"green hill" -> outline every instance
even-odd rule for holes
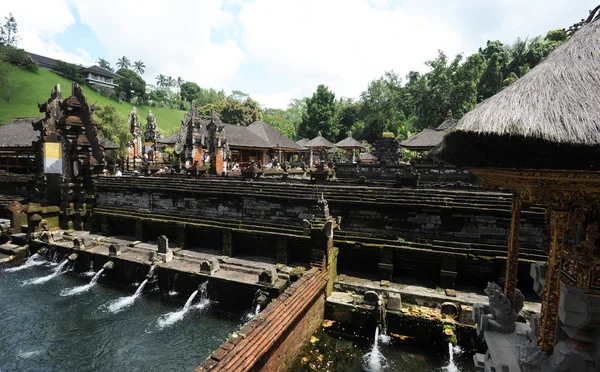
[[[50,71],[39,68],[37,73],[19,69],[14,70],[11,74],[12,89],[10,102],[4,99],[5,92],[3,87],[0,102],[0,124],[8,123],[13,117],[34,116],[40,116],[37,104],[46,102],[54,85],[58,83],[62,88],[64,98],[70,94],[71,81]],[[143,126],[149,109],[151,109],[157,121],[158,125],[162,132],[167,132],[173,128],[179,128],[184,117],[184,111],[165,108],[145,106],[136,106],[140,120]],[[89,103],[101,105],[113,105],[117,111],[127,117],[134,105],[126,102],[119,103],[113,100],[100,95],[84,85],[83,89]]]

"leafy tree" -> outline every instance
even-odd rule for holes
[[[116,64],[119,69],[128,69],[130,66],[131,68],[131,63],[129,59],[125,56],[124,56],[119,59],[118,60]]]
[[[220,104],[221,108],[219,115],[223,122],[234,124],[242,125],[246,126],[258,120],[261,120],[262,116],[260,109],[257,102],[248,97],[243,103],[232,97],[228,97]]]
[[[138,74],[131,70],[124,68],[120,68],[116,73],[122,77],[119,83],[118,93],[123,96],[125,100],[130,102],[133,98],[144,99],[146,95],[146,83]]]
[[[126,118],[121,114],[117,112],[113,105],[102,106],[96,105],[94,112],[94,117],[95,121],[99,126],[103,136],[112,141],[118,146],[116,157],[122,159],[126,156],[127,152],[129,137],[129,125]]]
[[[489,59],[481,77],[479,88],[479,95],[484,99],[490,97],[499,91],[502,87],[503,81],[504,81],[503,77],[501,61],[500,57],[498,53],[494,53]]]
[[[200,88],[200,91],[198,92],[193,100],[194,103],[199,106],[203,106],[211,104],[216,104],[225,100],[226,96],[223,90],[218,91],[212,88],[208,89]]]
[[[58,60],[54,66],[54,70],[66,78],[75,82],[79,84],[84,84],[84,80],[79,71],[79,67],[73,64]]]
[[[336,142],[346,138],[349,132],[352,133],[355,128],[356,123],[359,121],[361,108],[360,104],[355,102],[351,99],[346,99],[342,98],[338,101],[336,110],[338,118],[340,130],[336,138]]]
[[[317,136],[319,132],[326,138],[333,141],[339,132],[338,122],[336,114],[336,109],[335,94],[328,89],[329,88],[322,84],[317,87],[317,91],[307,101],[307,109],[298,128],[298,133],[299,137],[313,138]]]
[[[364,129],[361,137],[373,142],[380,137],[384,131],[391,131],[397,136],[404,119],[403,104],[403,90],[399,76],[394,71],[388,71],[381,77],[371,82],[366,90],[361,95],[360,101],[361,105],[361,117],[364,122]]]
[[[180,86],[180,93],[181,97],[183,100],[191,103],[196,97],[201,90],[202,88],[197,84],[193,82],[183,82]]]
[[[264,121],[273,127],[278,130],[285,136],[289,138],[295,138],[296,132],[296,128],[293,123],[287,119],[287,110],[266,108],[262,110],[262,116]]]
[[[18,29],[16,21],[11,12],[8,17],[5,17],[5,24],[0,26],[0,45],[5,45],[9,46],[16,47],[20,38],[18,35]]]
[[[112,67],[111,67],[109,62],[105,59],[100,57],[96,63],[98,66],[109,71],[113,71]]]
[[[235,99],[241,102],[245,100],[249,96],[248,94],[238,90],[232,90],[232,92],[231,96]]]
[[[145,72],[145,68],[146,68],[145,64],[141,61],[135,61],[133,67],[133,71],[141,75],[142,74]]]

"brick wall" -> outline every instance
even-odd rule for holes
[[[327,272],[313,268],[288,288],[285,292],[272,302],[256,317],[245,325],[237,334],[233,335],[212,354],[209,358],[196,368],[196,372],[234,371],[238,372],[251,371],[286,371],[289,366],[300,350],[309,339],[311,334],[318,329],[323,319],[325,303],[325,288],[328,277]]]
[[[295,360],[304,346],[309,340],[311,335],[319,328],[323,320],[324,316],[325,298],[324,293],[321,293],[314,301],[305,314],[304,314],[289,328],[286,336],[284,336],[264,359],[253,368],[252,371],[268,371],[279,372],[288,371],[288,367],[293,364]]]

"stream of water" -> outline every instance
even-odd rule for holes
[[[157,320],[166,314],[179,311],[182,299],[173,295],[174,302],[160,301],[152,290],[143,291],[144,286],[151,287],[147,282],[141,283],[134,295],[128,295],[125,291],[103,283],[102,272],[95,273],[91,282],[89,276],[72,273],[61,275],[67,271],[67,260],[53,266],[48,264],[30,265],[38,258],[33,258],[25,269],[0,271],[0,371],[98,371],[102,372],[127,371],[192,371],[225,340],[228,335],[236,330],[242,315],[227,313],[207,304],[208,298],[192,301],[185,316],[163,329],[157,325]],[[134,297],[126,311],[113,313],[106,304],[130,301]],[[76,291],[77,295],[59,296],[67,291]]]

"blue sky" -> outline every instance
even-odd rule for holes
[[[154,77],[160,73],[193,81],[203,86],[229,91],[235,89],[248,93],[265,106],[285,108],[291,99],[310,95],[320,83],[326,84],[339,96],[357,98],[371,80],[392,69],[404,76],[410,70],[426,71],[425,61],[434,58],[440,49],[450,56],[460,53],[472,54],[489,39],[512,43],[517,37],[532,37],[557,28],[568,27],[585,16],[600,0],[256,0],[173,0],[169,1],[137,0],[53,0],[51,7],[46,0],[3,1],[0,5],[0,16],[11,12],[16,17],[21,35],[20,47],[32,52],[84,65],[91,64],[102,56],[113,64],[124,54],[132,61],[143,60],[147,67],[144,79],[152,85],[155,81]]]

